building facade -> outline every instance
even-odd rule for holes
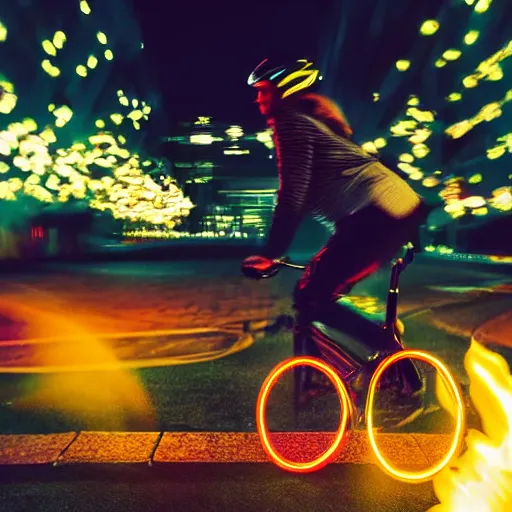
[[[182,227],[192,234],[202,234],[202,236],[247,238],[262,237],[266,235],[272,216],[278,183],[270,134],[266,131],[255,134],[245,134],[242,127],[216,122],[206,116],[192,122],[180,124],[172,135],[164,139],[164,152],[172,165],[173,175],[179,185],[196,206],[189,219]]]

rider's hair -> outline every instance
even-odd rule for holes
[[[294,102],[294,107],[306,114],[310,115],[327,125],[333,132],[340,136],[347,138],[351,138],[353,134],[353,130],[338,105],[332,100],[320,94],[314,93],[306,93],[291,96],[283,101]]]

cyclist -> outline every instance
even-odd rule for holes
[[[334,322],[339,316],[340,307],[335,305],[340,296],[348,293],[356,283],[375,272],[382,263],[389,261],[415,234],[425,215],[423,202],[416,192],[398,175],[386,167],[374,156],[368,153],[352,140],[352,129],[336,104],[325,96],[307,91],[319,77],[319,72],[308,60],[299,60],[289,65],[274,64],[264,59],[249,76],[248,83],[257,90],[256,104],[273,132],[279,175],[279,189],[272,224],[266,246],[260,254],[246,258],[242,265],[263,272],[272,266],[272,260],[283,256],[287,251],[302,220],[309,215],[332,225],[335,229],[332,237],[314,258],[297,284],[294,293],[294,306],[297,311],[297,330],[320,312]],[[378,331],[371,322],[358,318],[349,322],[354,330],[378,350],[379,346]]]

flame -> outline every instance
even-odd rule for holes
[[[429,512],[504,512],[512,509],[512,377],[507,363],[503,357],[485,348],[473,340],[471,346],[465,357],[464,364],[470,380],[470,395],[482,422],[482,431],[470,430],[466,438],[467,448],[463,455],[450,466],[444,469],[434,480],[434,489],[441,504],[431,508]]]

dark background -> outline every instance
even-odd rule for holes
[[[244,122],[256,127],[263,124],[253,103],[255,94],[246,84],[248,75],[261,60],[268,57],[277,59],[316,58],[321,50],[320,35],[335,4],[334,0],[320,0],[313,2],[284,0],[254,2],[197,0],[188,2],[172,0],[133,0],[136,15],[142,27],[145,49],[156,73],[164,95],[164,101],[171,120],[207,115],[229,122]]]

